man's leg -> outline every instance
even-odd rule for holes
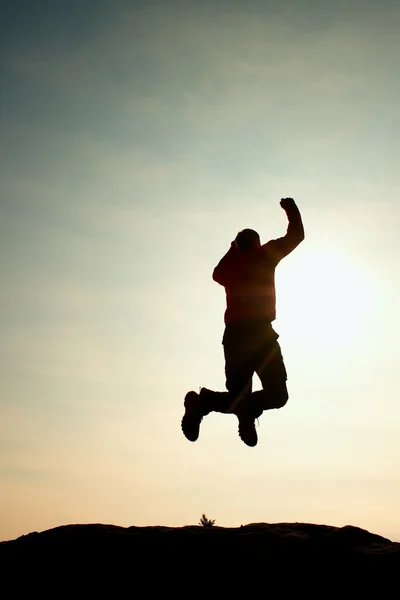
[[[184,434],[188,440],[193,442],[197,440],[199,436],[201,422],[204,416],[212,412],[228,413],[232,412],[232,396],[228,388],[228,392],[218,392],[202,387],[199,393],[191,391],[186,394],[184,401],[185,412],[181,421],[181,427]],[[225,360],[226,358],[226,349],[224,344]],[[232,353],[233,357],[236,353]]]
[[[257,407],[262,410],[277,409],[286,405],[288,399],[287,380],[287,374],[280,346],[278,341],[275,340],[265,345],[263,352],[260,356],[259,365],[255,371],[260,378],[263,389],[252,394],[252,400]]]
[[[226,412],[234,413],[239,404],[246,396],[250,396],[252,391],[252,379],[254,371],[248,363],[239,361],[236,353],[229,348],[224,347],[225,363],[225,372],[226,380],[225,384],[228,391],[227,397]]]
[[[226,380],[225,384],[229,396],[227,408],[229,412],[235,412],[236,407],[240,404],[243,398],[251,395],[252,389],[252,380],[255,370],[251,345],[249,342],[247,330],[241,325],[232,325],[226,327],[223,339],[223,343],[225,364],[225,374]]]
[[[234,413],[237,406],[243,397],[251,394],[252,388],[252,378],[255,370],[251,355],[246,348],[246,340],[243,334],[243,327],[231,326],[226,326],[222,342],[225,362],[226,392],[217,392],[206,388],[202,388],[199,395],[201,399],[204,410],[224,413]]]
[[[225,337],[224,345],[226,385],[229,395],[230,406],[228,411],[235,414],[238,419],[238,430],[239,436],[245,444],[251,447],[256,446],[258,439],[255,427],[255,418],[259,415],[254,415],[250,401],[252,394],[252,381],[255,370],[255,367],[248,336],[244,335],[232,336]]]

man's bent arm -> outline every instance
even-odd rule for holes
[[[213,272],[213,280],[222,285],[223,285],[230,273],[234,267],[234,257],[238,251],[235,240],[233,241],[229,250],[219,262],[215,268]]]

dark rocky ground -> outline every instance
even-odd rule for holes
[[[3,577],[12,575],[12,580],[22,585],[31,579],[15,579],[14,573],[45,573],[44,584],[56,580],[58,591],[61,580],[68,586],[73,581],[99,589],[118,584],[140,596],[158,593],[173,593],[177,596],[207,594],[213,597],[223,592],[241,596],[256,593],[278,592],[285,598],[289,590],[318,591],[323,598],[340,589],[342,597],[357,594],[395,593],[400,583],[400,544],[356,527],[348,526],[340,528],[331,526],[301,523],[256,523],[237,528],[189,526],[175,528],[158,526],[140,527],[122,527],[100,524],[66,525],[39,533],[31,533],[14,540],[0,543],[0,566],[3,570]]]

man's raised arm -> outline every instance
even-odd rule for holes
[[[285,236],[271,241],[266,244],[275,256],[276,262],[278,262],[290,253],[304,240],[305,236],[304,229],[300,212],[295,202],[292,198],[281,198],[280,205],[286,213],[288,220],[288,228]]]

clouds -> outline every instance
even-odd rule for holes
[[[397,59],[394,53],[397,47],[393,33],[393,23],[398,13],[353,11],[326,13],[324,27],[304,27],[296,9],[291,20],[287,18],[287,10],[273,11],[267,6],[258,12],[234,10],[227,12],[214,7],[168,7],[159,5],[139,10],[134,7],[113,11],[90,37],[79,35],[74,44],[57,53],[50,54],[40,49],[30,54],[12,58],[10,70],[51,84],[81,103],[86,97],[95,100],[94,107],[117,99],[122,112],[133,105],[137,111],[154,108],[153,115],[177,109],[185,116],[185,108],[211,113],[215,108],[217,120],[228,109],[225,119],[229,119],[230,101],[236,109],[231,120],[241,119],[240,110],[246,110],[247,115],[252,116],[252,103],[256,102],[256,115],[277,104],[291,105],[289,93],[297,104],[303,100],[318,102],[324,99],[336,103],[335,92],[349,94],[352,85],[384,75],[385,67],[394,66]],[[309,12],[311,24],[316,11],[314,6]]]
[[[364,163],[379,176],[387,173],[391,153],[385,148],[385,138],[394,129],[398,92],[388,74],[398,61],[393,26],[399,11],[380,12],[358,5],[344,12],[319,9],[313,2],[304,13],[294,6],[252,3],[253,10],[224,9],[222,5],[204,7],[176,4],[122,5],[110,12],[100,10],[96,28],[90,32],[77,26],[74,43],[61,45],[52,53],[42,45],[11,55],[8,68],[14,77],[30,86],[29,107],[19,107],[21,122],[35,123],[30,142],[59,177],[81,180],[91,168],[103,173],[101,184],[118,182],[113,191],[120,196],[133,189],[140,201],[162,195],[162,189],[188,192],[194,179],[209,191],[231,178],[237,187],[245,169],[248,181],[267,171],[272,175],[305,173],[315,178],[347,171],[347,176],[363,177]],[[150,188],[147,194],[140,193],[143,179]]]

